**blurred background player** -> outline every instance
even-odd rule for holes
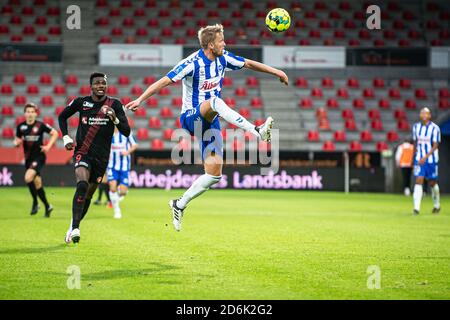
[[[38,110],[37,106],[32,103],[27,103],[24,108],[25,121],[19,124],[16,129],[16,135],[14,141],[15,146],[23,145],[25,160],[25,166],[26,170],[24,179],[30,191],[33,201],[31,212],[30,214],[33,215],[37,213],[39,209],[37,198],[38,196],[45,206],[45,217],[49,217],[53,207],[48,203],[40,174],[41,170],[45,164],[46,159],[46,155],[58,139],[58,132],[49,125],[37,120]],[[51,137],[47,145],[43,145],[43,137],[44,133],[49,133]]]
[[[398,146],[395,156],[396,164],[400,168],[402,173],[403,189],[405,196],[410,196],[411,192],[410,188],[411,184],[411,177],[413,161],[414,151],[414,147],[412,139],[406,139],[402,144]]]
[[[102,203],[101,199],[102,197],[103,192],[104,193],[107,199],[107,200],[104,204],[108,206],[108,208],[112,208],[111,199],[110,201],[109,192],[109,184],[107,179],[107,175],[106,173],[103,177],[101,182],[98,187],[98,193],[97,200],[93,203],[96,205],[101,205]]]
[[[114,212],[114,218],[119,219],[122,217],[120,206],[119,204],[127,194],[129,182],[129,174],[131,162],[131,154],[137,149],[138,145],[132,133],[127,137],[120,133],[116,127],[112,138],[111,149],[107,172],[107,178],[109,185],[109,194]]]
[[[96,72],[91,74],[90,79],[91,90],[92,94],[88,96],[75,98],[61,113],[58,120],[63,135],[64,145],[67,150],[74,149],[73,141],[68,134],[67,120],[78,111],[80,119],[76,136],[76,144],[73,157],[77,184],[72,206],[72,220],[65,239],[66,243],[72,242],[76,243],[80,241],[80,223],[88,211],[92,196],[106,171],[111,147],[111,141],[115,127],[127,137],[130,133],[130,127],[122,103],[117,99],[106,96],[107,86],[107,79],[105,74]]]
[[[416,179],[415,183],[413,196],[414,202],[414,214],[419,214],[421,202],[423,194],[423,186],[424,178],[428,180],[434,205],[432,212],[436,214],[440,212],[440,200],[439,187],[437,183],[438,175],[438,160],[439,162],[438,148],[441,141],[441,132],[439,127],[431,121],[431,112],[427,107],[420,110],[420,122],[414,124],[412,131],[413,139],[415,143],[414,172],[414,175]]]
[[[126,107],[134,111],[138,108],[141,103],[165,87],[179,80],[183,80],[183,103],[180,121],[183,128],[189,131],[191,135],[196,135],[200,144],[204,165],[205,174],[199,177],[179,199],[170,201],[169,205],[172,211],[173,221],[174,226],[177,231],[181,231],[181,220],[185,209],[189,202],[200,195],[220,181],[222,174],[222,138],[218,116],[222,117],[225,121],[251,133],[265,141],[270,141],[273,119],[269,116],[264,123],[258,127],[254,125],[228,106],[221,97],[222,82],[226,70],[238,70],[244,67],[253,70],[270,74],[278,77],[281,82],[288,86],[288,77],[283,71],[276,69],[265,64],[237,56],[225,50],[223,25],[217,24],[201,28],[198,33],[198,38],[201,48],[180,62],[165,76],[153,84],[137,99],[128,103]],[[204,133],[211,129],[214,136],[207,141],[203,139]],[[195,130],[198,126],[201,130]]]

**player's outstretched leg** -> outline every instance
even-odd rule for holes
[[[39,207],[37,197],[37,192],[35,182],[36,173],[33,169],[28,169],[25,174],[25,183],[26,183],[28,187],[33,200],[32,207],[30,214],[33,215],[37,214]]]
[[[87,193],[89,185],[87,181],[82,180],[77,183],[76,191],[74,195],[72,209],[72,228],[71,237],[73,242],[75,243],[79,242],[80,238],[80,233],[79,226],[83,215],[83,211],[85,203]]]
[[[43,203],[45,207],[45,217],[49,218],[52,211],[53,211],[53,207],[51,205],[47,200],[44,188],[43,189],[42,179],[38,174],[35,179],[35,182],[37,194],[39,198]]]
[[[172,212],[173,222],[175,230],[180,231],[181,229],[181,223],[184,213],[184,209],[187,207],[188,203],[205,192],[212,186],[220,181],[221,177],[222,163],[222,158],[216,155],[209,155],[205,160],[205,174],[199,177],[193,182],[191,186],[182,196],[182,197],[176,200],[169,200],[169,206]]]
[[[265,141],[271,141],[271,130],[274,122],[273,118],[269,116],[266,120],[265,123],[258,127],[254,125],[247,120],[238,113],[230,108],[224,101],[222,98],[215,97],[202,104],[201,108],[201,112],[204,117],[208,120],[208,114],[212,111],[218,114],[226,121],[240,128],[250,132]]]
[[[432,212],[432,213],[437,214],[440,212],[440,192],[439,185],[435,182],[430,181],[431,192],[434,205]]]

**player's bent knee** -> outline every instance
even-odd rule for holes
[[[82,180],[77,183],[76,192],[82,195],[86,196],[89,186],[88,182],[84,180]]]

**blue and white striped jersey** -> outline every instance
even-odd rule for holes
[[[200,103],[213,97],[220,97],[224,75],[226,70],[236,70],[240,69],[244,66],[245,62],[244,58],[235,55],[225,50],[223,55],[212,61],[207,58],[202,49],[200,49],[178,63],[167,75],[173,82],[182,80],[183,90],[183,100],[182,113],[190,109],[197,107]]]
[[[128,138],[123,135],[119,132],[113,134],[112,140],[111,151],[108,166],[109,169],[113,169],[119,171],[130,171],[131,156],[129,155],[125,156],[121,154],[124,151],[128,151],[132,145],[136,145],[137,143],[134,137],[132,131]]]
[[[416,142],[416,152],[414,160],[418,162],[422,158],[431,150],[432,146],[435,142],[440,143],[441,141],[441,132],[439,126],[434,123],[430,121],[428,125],[424,125],[420,122],[414,124],[412,131],[413,140]],[[437,164],[439,160],[438,150],[435,150],[431,156],[427,158],[427,163],[433,164]]]

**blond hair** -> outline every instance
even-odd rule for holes
[[[211,25],[204,27],[200,28],[198,32],[198,36],[199,42],[201,46],[203,49],[207,49],[209,43],[213,42],[215,39],[217,33],[223,33],[223,26],[220,24],[214,24],[216,25]]]

